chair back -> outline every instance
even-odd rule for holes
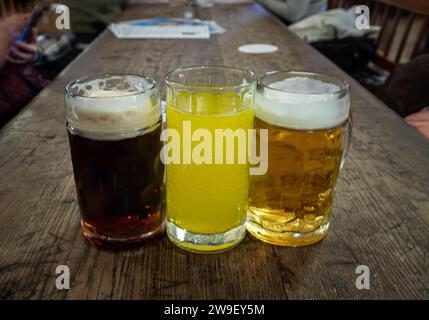
[[[416,55],[420,53],[428,35],[429,29],[429,1],[425,0],[331,0],[329,3],[329,8],[348,8],[354,5],[367,5],[370,9],[370,19],[371,24],[380,26],[381,28],[377,41],[377,53],[374,62],[381,67],[388,70],[392,70],[397,63],[405,63],[413,59]]]

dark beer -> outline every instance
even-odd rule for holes
[[[160,138],[162,127],[159,95],[153,80],[133,75],[104,75],[106,76],[84,78],[67,85],[65,102],[68,133],[78,200],[82,218],[81,223],[84,235],[93,245],[111,248],[126,248],[139,245],[155,237],[164,231],[165,217],[161,209],[163,194],[163,185],[164,167],[160,160],[160,152],[162,145]]]
[[[154,131],[132,138],[114,141],[106,141],[90,139],[69,133],[69,138],[78,198],[82,219],[83,228],[94,234],[119,235],[138,239],[142,234],[147,235],[159,229],[163,219],[160,209],[163,191],[163,165],[160,160],[159,153],[162,144],[159,139],[162,125],[158,124]],[[94,244],[98,244],[99,240],[93,239]]]

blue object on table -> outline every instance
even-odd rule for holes
[[[138,20],[140,21],[129,22],[130,25],[139,26],[161,26],[166,25],[164,26],[173,25],[193,25],[191,26],[200,25],[208,25],[209,31],[211,34],[214,30],[213,27],[209,24],[208,24],[201,20],[197,19],[193,19],[173,18],[152,18],[154,19]]]

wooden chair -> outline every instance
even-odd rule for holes
[[[364,4],[370,8],[370,14],[371,24],[380,26],[381,30],[376,43],[377,47],[377,52],[374,63],[387,70],[392,70],[397,63],[405,63],[413,59],[416,55],[420,53],[429,31],[429,0],[331,0],[329,3],[329,8],[348,8],[354,5]]]

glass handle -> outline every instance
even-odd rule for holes
[[[351,143],[352,134],[352,130],[353,118],[351,111],[350,112],[348,120],[347,118],[347,123],[344,130],[344,134],[343,138],[344,142],[344,149],[343,149],[341,161],[340,166],[340,170],[342,170],[348,156],[349,151]]]

